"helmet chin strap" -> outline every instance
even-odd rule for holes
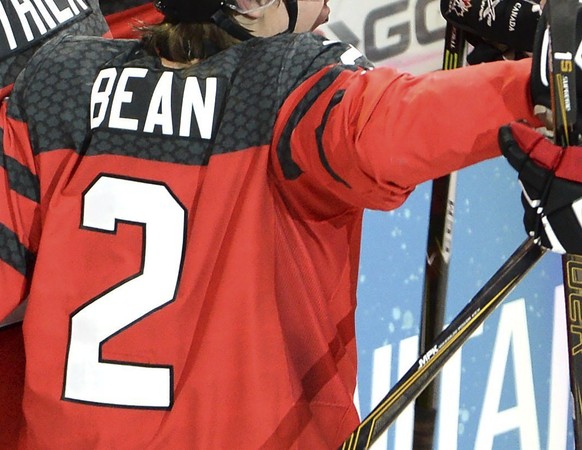
[[[248,40],[254,37],[250,32],[235,21],[220,8],[210,19],[218,26],[237,39],[243,41]],[[295,30],[298,14],[298,9],[297,0],[283,0],[287,10],[289,19],[288,29],[286,31],[287,33],[291,33]]]
[[[298,7],[297,0],[284,0],[288,14],[289,19],[289,23],[288,27],[287,32],[292,33],[295,29],[297,23],[298,13]]]
[[[224,13],[224,11],[220,8],[217,12],[212,15],[211,20],[214,23],[219,27],[224,30],[233,37],[242,41],[248,40],[254,37],[250,32],[239,24],[228,15]]]

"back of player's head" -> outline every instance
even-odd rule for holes
[[[152,54],[159,56],[174,62],[187,63],[197,59],[204,59],[231,46],[254,37],[251,31],[240,24],[237,20],[238,16],[248,14],[253,17],[259,11],[283,2],[287,11],[289,19],[287,32],[292,32],[295,28],[298,13],[297,0],[154,0],[154,6],[164,15],[164,20],[158,24],[142,27],[142,42],[146,50]]]

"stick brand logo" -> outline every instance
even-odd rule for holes
[[[549,29],[546,27],[542,41],[542,49],[540,53],[541,55],[539,67],[540,73],[540,80],[544,86],[549,87],[549,83],[547,71],[549,44]],[[561,71],[565,73],[569,73],[573,71],[572,61],[572,54],[568,52],[554,52],[553,58],[560,61]],[[573,62],[582,70],[582,42],[580,42],[573,58]]]
[[[472,5],[470,0],[451,0],[449,3],[449,12],[454,12],[457,16],[462,17],[467,12],[468,12]]]
[[[582,352],[582,277],[582,265],[576,261],[571,260],[567,262],[567,269],[569,273],[568,280],[568,287],[571,292],[568,294],[567,305],[568,322],[570,346],[571,355],[574,356]]]
[[[495,9],[501,0],[482,0],[479,13],[479,21],[485,20],[488,26],[492,26],[492,24],[496,19],[496,14]]]
[[[436,354],[438,350],[436,345],[435,345],[419,359],[418,364],[419,364],[419,368],[422,367],[427,364],[430,359]]]

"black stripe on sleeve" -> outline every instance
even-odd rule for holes
[[[334,171],[327,160],[323,146],[323,135],[328,118],[331,111],[343,98],[345,90],[340,90],[335,93],[326,110],[322,122],[316,131],[316,137],[320,160],[323,166],[333,179],[351,189],[351,186]]]
[[[2,224],[0,224],[0,261],[4,262],[26,277],[30,273],[36,258],[35,254],[28,250],[19,240],[15,233]]]
[[[30,169],[5,154],[1,142],[3,133],[0,132],[0,167],[3,167],[6,171],[8,175],[8,182],[11,190],[37,203],[40,201],[40,189],[38,177],[30,171]]]
[[[292,150],[290,146],[290,141],[292,132],[297,126],[299,122],[305,115],[313,104],[322,93],[324,93],[344,70],[357,70],[357,67],[335,66],[326,73],[308,92],[295,108],[289,117],[277,146],[277,153],[283,173],[286,179],[293,180],[298,178],[303,172],[303,171],[292,158]]]

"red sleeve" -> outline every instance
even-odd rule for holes
[[[154,7],[152,2],[147,2],[146,4],[123,11],[107,15],[106,19],[110,27],[111,33],[114,38],[137,38],[138,36],[134,27],[146,24],[152,24],[160,22],[163,17],[159,11]]]
[[[399,207],[418,184],[498,155],[497,132],[501,125],[521,118],[538,125],[529,96],[530,59],[483,64],[450,71],[440,71],[418,76],[400,73],[388,67],[356,72],[344,70],[326,90],[319,94],[306,113],[296,123],[290,138],[291,158],[305,176],[298,177],[294,185],[305,184],[307,192],[324,186],[328,193],[350,206],[387,210]],[[306,81],[286,100],[276,124],[275,147],[282,140],[302,98],[312,93],[321,78],[332,69],[326,69]],[[291,181],[278,164],[274,164],[279,177]]]

